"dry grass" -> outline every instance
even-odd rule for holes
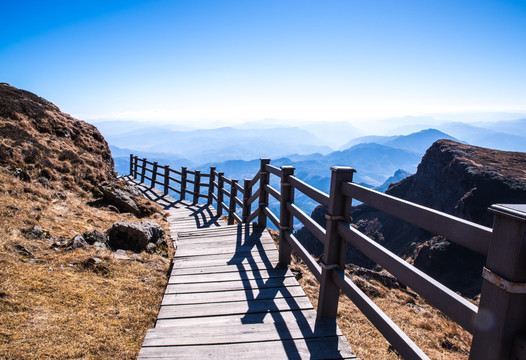
[[[75,250],[54,249],[50,239],[31,239],[24,231],[38,225],[58,240],[60,236],[69,239],[75,235],[94,230],[105,231],[116,221],[140,221],[134,217],[87,206],[88,196],[65,190],[66,199],[59,199],[53,191],[36,182],[24,182],[17,179],[6,169],[0,167],[0,359],[131,359],[136,358],[147,329],[153,326],[166,284],[169,259],[145,253],[136,254],[128,252],[129,260],[120,260],[110,251],[105,249],[97,250],[92,246]],[[159,213],[145,219],[158,222],[167,230],[167,224]],[[98,257],[103,261],[91,266],[88,259]]]
[[[471,343],[471,335],[440,312],[428,304],[419,296],[410,290],[404,291],[396,289],[389,289],[379,282],[372,280],[367,281],[354,275],[351,277],[355,283],[367,293],[374,294],[372,300],[432,359],[467,359]],[[381,334],[346,296],[342,295],[340,299],[337,322],[342,332],[346,337],[359,358],[366,360],[393,360],[401,358],[397,353],[390,349],[389,344]],[[290,267],[301,273],[301,277],[298,281],[316,309],[319,285],[316,279],[307,267],[295,253]],[[272,236],[276,239],[277,232],[271,231]]]

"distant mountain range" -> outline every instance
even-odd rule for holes
[[[297,176],[324,191],[328,191],[331,166],[350,166],[356,169],[355,181],[368,186],[383,189],[389,184],[387,180],[399,170],[404,170],[400,174],[414,173],[421,158],[432,143],[439,139],[447,139],[469,144],[504,150],[526,151],[526,119],[488,123],[439,123],[434,121],[436,128],[421,130],[406,135],[386,136],[358,136],[361,132],[348,123],[329,123],[317,122],[295,127],[279,127],[279,120],[273,120],[245,123],[238,128],[228,127],[213,129],[190,129],[172,125],[147,126],[136,122],[105,122],[97,124],[111,147],[118,173],[129,173],[129,152],[177,168],[182,166],[195,167],[205,171],[212,165],[232,178],[242,179],[252,177],[259,169],[259,158],[271,158],[274,165],[295,165]],[[331,150],[344,143],[337,152]],[[345,142],[344,138],[352,138]]]
[[[248,160],[263,157],[275,158],[290,153],[307,154],[317,152],[328,154],[332,149],[314,134],[299,128],[288,127],[252,130],[228,127],[213,129],[185,131],[177,131],[156,127],[147,127],[141,129],[105,134],[105,138],[113,146],[121,148],[130,148],[136,151],[172,154],[179,158],[186,158],[195,163],[201,164],[211,161],[224,161],[233,159]]]
[[[418,153],[423,155],[425,152],[433,142],[439,139],[443,139],[458,140],[451,136],[445,133],[435,129],[426,129],[408,135],[388,136],[366,136],[353,139],[340,148],[343,150],[358,144],[365,143],[373,143],[382,144],[393,148],[402,149]]]
[[[473,145],[505,151],[511,151],[526,152],[526,119],[519,119],[517,120],[500,122],[496,124],[492,123],[479,123],[473,124],[457,123],[447,123],[439,126],[438,128],[467,143]]]

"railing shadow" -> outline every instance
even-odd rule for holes
[[[268,315],[272,317],[278,334],[289,359],[301,359],[301,354],[293,341],[294,337],[280,308],[275,301],[279,293],[292,311],[287,310],[294,318],[301,330],[302,336],[309,350],[313,353],[319,348],[319,337],[324,337],[324,347],[332,354],[331,358],[343,358],[333,355],[338,353],[337,325],[334,319],[316,319],[308,318],[285,283],[288,268],[275,266],[267,254],[260,240],[266,229],[257,228],[250,224],[238,225],[236,236],[236,250],[228,264],[236,266],[245,288],[248,309],[241,320],[243,324],[255,324],[264,322],[264,318]],[[263,264],[265,269],[274,275],[265,280],[261,273],[261,266],[257,264]],[[253,272],[256,287],[252,287],[248,272]],[[266,306],[263,310],[260,305],[260,301],[265,301]],[[253,250],[258,255],[259,259],[255,259]]]
[[[155,202],[164,208],[162,209],[166,211],[181,208],[190,209],[191,213],[187,215],[189,219],[194,219],[196,228],[216,227],[221,225],[219,219],[209,205],[205,204],[196,204],[194,205],[187,201],[183,200],[177,200],[168,195],[164,195],[158,189],[153,189],[129,176],[122,177],[135,184],[136,188],[148,199]]]

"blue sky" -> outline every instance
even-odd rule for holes
[[[295,120],[338,120],[458,112],[505,112],[526,113],[526,1],[403,0],[291,1],[218,1],[20,1],[0,2],[0,81],[31,91],[55,103],[64,111],[85,120],[110,119],[166,120],[193,123],[217,120],[238,122],[268,118]]]

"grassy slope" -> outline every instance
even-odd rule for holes
[[[57,239],[61,236],[70,239],[75,235],[94,230],[105,231],[114,221],[140,221],[133,217],[87,206],[88,195],[66,190],[67,199],[62,200],[55,196],[55,191],[47,189],[37,182],[22,182],[11,175],[11,171],[0,167],[0,358],[5,359],[118,359],[135,359],[147,329],[153,326],[166,283],[169,260],[158,255],[128,253],[131,260],[118,260],[110,250],[97,250],[92,246],[76,250],[52,249],[52,241],[43,239],[30,239],[23,231],[37,224]],[[143,220],[155,220],[167,229],[167,224],[159,213]],[[103,261],[95,266],[87,266],[87,259],[97,257]],[[32,254],[27,254],[20,246]]]

